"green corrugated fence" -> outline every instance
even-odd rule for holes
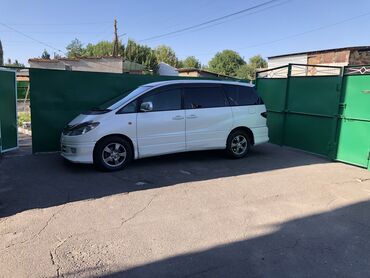
[[[31,109],[32,131],[32,144],[34,153],[60,150],[60,137],[63,127],[76,116],[85,111],[136,88],[141,85],[152,82],[179,79],[191,79],[193,78],[147,75],[139,75],[107,73],[53,70],[38,69],[30,68],[30,93]]]
[[[15,71],[10,70],[0,69],[0,153],[16,148],[18,146],[17,129],[16,100],[16,75]]]

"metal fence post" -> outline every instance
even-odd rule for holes
[[[288,107],[289,89],[292,65],[292,64],[289,63],[288,65],[287,74],[287,78],[285,94],[284,104],[284,108],[283,113],[284,113],[283,120],[283,124],[281,140],[281,145],[285,145],[286,124],[287,113],[289,112]]]

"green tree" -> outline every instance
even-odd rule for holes
[[[158,62],[163,62],[168,64],[174,67],[177,67],[178,63],[178,59],[174,51],[171,47],[164,45],[160,45],[154,49],[156,58],[157,58]]]
[[[181,60],[182,64],[182,67],[187,68],[194,68],[199,69],[201,68],[201,64],[200,61],[193,56],[190,56],[188,57],[182,61]]]
[[[3,50],[1,40],[0,41],[0,66],[3,66],[4,64],[3,54]]]
[[[263,59],[261,55],[256,55],[252,57],[249,60],[248,64],[249,64],[253,66],[257,69],[267,68],[268,66],[267,61],[264,59]]]
[[[70,58],[76,58],[84,56],[85,48],[84,50],[83,45],[81,41],[76,38],[77,39],[72,40],[72,42],[66,47],[67,53],[67,57]]]
[[[24,69],[25,65],[23,64],[21,62],[20,64],[16,58],[14,62],[12,62],[12,61],[9,57],[6,64],[5,62],[5,66],[10,67],[23,67]]]
[[[156,70],[158,63],[157,57],[156,56],[154,50],[149,47],[145,45],[141,45],[130,39],[129,39],[126,46],[122,46],[121,48],[123,52],[123,56],[126,60],[144,65],[147,71],[148,70]]]
[[[248,64],[243,65],[238,69],[237,73],[237,77],[243,79],[254,80],[257,69],[266,68],[267,68],[267,62],[260,56],[262,55],[256,55],[252,57],[249,60]]]
[[[113,54],[113,50],[114,44],[113,42],[105,41],[101,41],[96,44],[88,43],[84,51],[84,56],[91,57],[95,57],[112,56]],[[122,47],[122,42],[120,41],[118,42],[119,46],[119,49],[123,48]]]
[[[209,62],[209,70],[216,73],[231,76],[236,76],[238,70],[240,66],[246,64],[242,57],[236,52],[231,50],[225,50],[221,52],[218,52]]]
[[[237,69],[237,74],[236,76],[241,79],[254,80],[255,72],[255,68],[249,64],[245,64],[241,66],[240,66],[238,70]]]
[[[45,48],[41,56],[42,59],[50,59],[50,55]]]

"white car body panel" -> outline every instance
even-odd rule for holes
[[[116,103],[116,107],[111,111],[104,114],[86,115],[81,114],[72,120],[68,125],[75,125],[87,122],[100,122],[98,126],[85,134],[76,136],[61,135],[62,156],[73,162],[84,163],[93,163],[93,153],[96,143],[105,136],[114,135],[119,135],[127,137],[133,145],[135,159],[152,156],[187,151],[213,149],[225,149],[228,136],[233,129],[240,127],[246,127],[252,131],[255,145],[268,141],[268,131],[265,118],[260,115],[266,111],[265,105],[233,106],[153,112],[144,112],[121,114],[115,113],[121,108],[135,99],[154,89],[173,84],[193,84],[198,83],[225,84],[247,86],[253,86],[245,83],[222,81],[196,80],[175,80],[147,84],[145,90],[137,91],[122,99]]]
[[[163,111],[143,113],[137,113],[137,137],[139,157],[144,157],[185,151],[185,110],[178,110],[174,111]]]
[[[226,139],[232,129],[233,121],[231,107],[218,107],[216,108],[192,109],[185,110],[186,118],[186,150],[190,151],[212,149],[226,148]]]

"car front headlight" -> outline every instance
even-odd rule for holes
[[[87,122],[72,126],[68,126],[63,130],[63,134],[69,136],[75,136],[82,135],[92,130],[97,127],[100,123],[98,122]]]

